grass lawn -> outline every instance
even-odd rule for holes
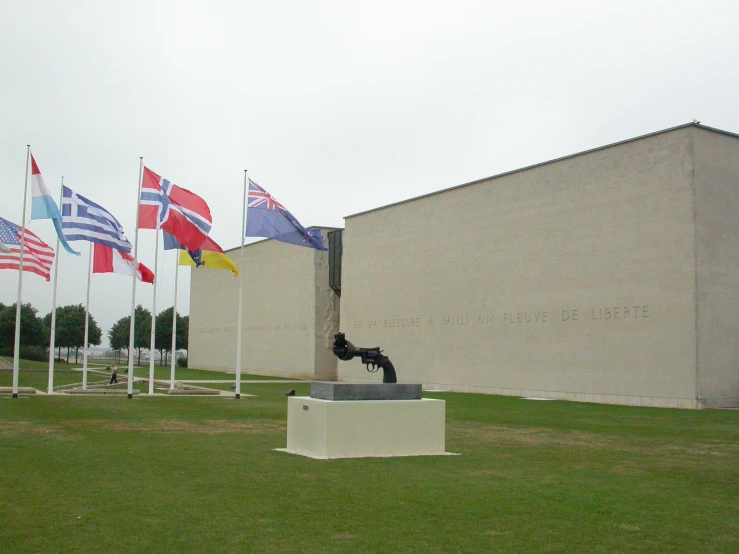
[[[285,384],[252,384],[243,400],[202,397],[73,398],[61,397],[0,398],[0,543],[6,552],[678,552],[739,552],[739,411],[687,411],[524,400],[505,397],[439,393],[425,395],[447,400],[447,449],[461,456],[318,461],[273,451],[286,445]],[[289,385],[300,395],[308,394],[308,384]]]

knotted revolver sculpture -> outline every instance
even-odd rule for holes
[[[383,383],[397,383],[396,373],[393,365],[387,356],[384,355],[379,347],[369,348],[357,348],[351,342],[347,341],[344,333],[339,332],[335,337],[335,341],[332,348],[334,354],[341,360],[347,361],[359,356],[363,364],[367,365],[367,370],[371,373],[376,372],[379,368],[383,368]]]

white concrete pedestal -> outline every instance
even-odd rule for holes
[[[320,459],[366,457],[383,457],[445,454],[445,401],[436,399],[335,401],[304,397],[288,397],[287,452]]]

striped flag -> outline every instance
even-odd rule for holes
[[[31,219],[51,219],[53,223],[61,244],[67,252],[79,256],[80,254],[72,249],[65,238],[62,231],[62,218],[58,208],[45,182],[33,155],[31,155],[32,171],[32,202]]]
[[[99,205],[63,186],[62,215],[62,225],[64,236],[70,241],[85,240],[125,252],[130,254],[132,246],[125,235],[122,226],[112,214]]]
[[[34,273],[50,281],[50,272],[55,254],[53,249],[33,233],[26,228],[25,233],[25,246],[23,254],[23,270]],[[5,253],[0,249],[0,269],[11,269],[18,270],[20,266],[21,238],[21,227],[0,217],[0,243],[6,246],[9,252]]]

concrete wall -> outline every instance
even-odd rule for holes
[[[328,286],[328,254],[310,248],[295,246],[272,240],[266,240],[245,246],[243,262],[238,248],[227,252],[243,273],[242,371],[246,373],[312,379],[335,379],[337,362],[326,346],[338,326],[339,300]],[[201,268],[192,270],[189,349],[189,367],[234,371],[236,358],[236,335],[239,280],[229,272]]]
[[[395,365],[400,382],[421,382],[441,389],[652,406],[697,407],[696,372],[695,238],[693,184],[693,134],[707,131],[685,127],[534,167],[348,218],[344,238],[341,326],[355,346],[382,346]],[[339,373],[341,380],[376,381],[382,376],[368,374],[358,361],[340,362]]]
[[[708,407],[739,406],[739,138],[697,129],[692,130],[695,155],[696,235],[697,255],[698,373],[697,377],[698,397]]]

